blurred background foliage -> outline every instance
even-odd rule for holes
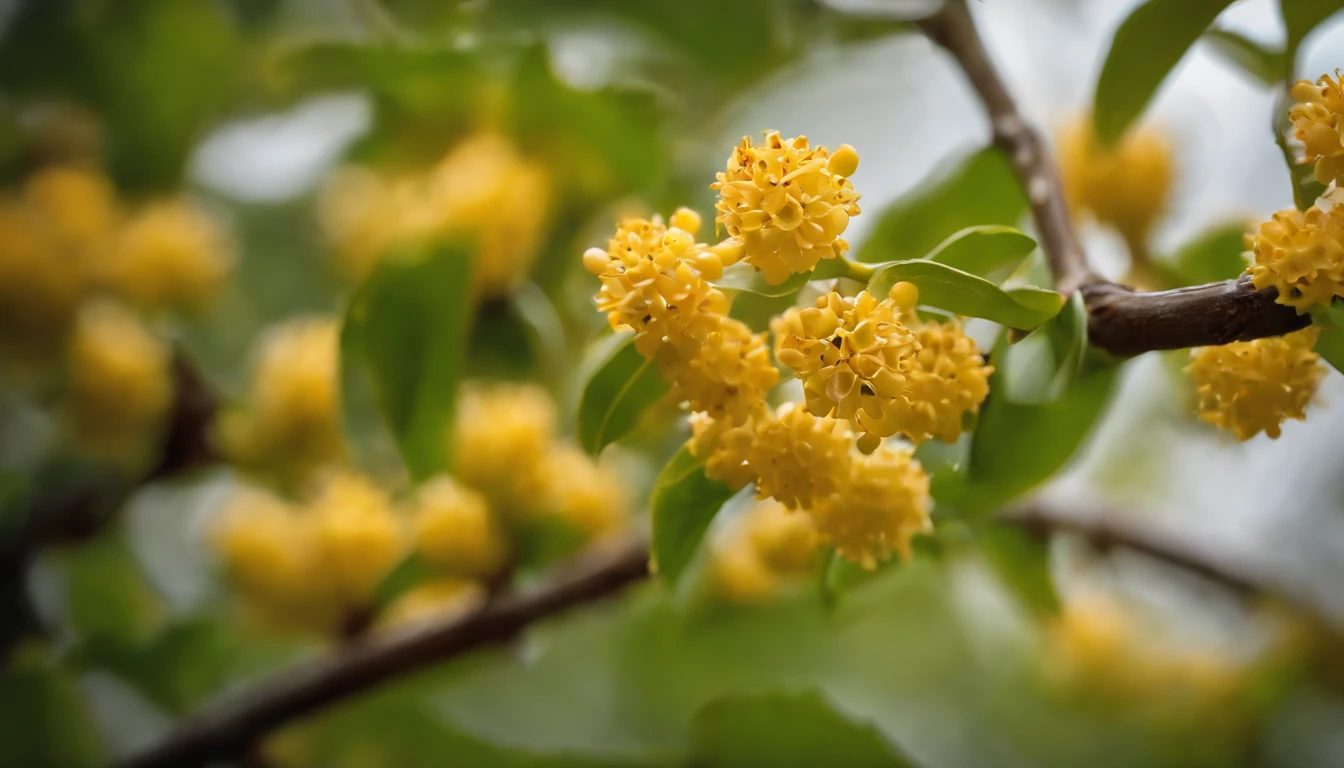
[[[747,497],[657,480],[687,435],[636,355],[591,344],[601,325],[578,254],[605,239],[618,215],[712,208],[708,183],[735,135],[793,117],[911,179],[904,191],[859,173],[877,188],[853,251],[865,263],[921,257],[967,226],[1027,226],[1026,197],[977,122],[950,153],[876,121],[850,126],[814,120],[828,105],[816,92],[774,103],[816,70],[848,76],[885,45],[933,61],[907,20],[924,3],[797,0],[634,2],[618,0],[12,0],[0,3],[0,178],[10,199],[45,168],[100,168],[127,209],[172,196],[188,199],[226,230],[232,271],[208,304],[143,313],[144,324],[204,378],[177,376],[168,432],[132,463],[90,455],[65,422],[70,370],[30,356],[7,356],[0,391],[1,568],[0,766],[100,766],[152,743],[195,708],[341,642],[339,632],[285,631],[252,616],[227,579],[210,531],[237,485],[279,465],[275,456],[161,472],[197,387],[222,399],[224,411],[255,408],[258,344],[276,324],[307,317],[342,318],[339,392],[345,458],[402,502],[412,485],[459,463],[442,433],[464,428],[458,385],[468,379],[532,382],[553,399],[558,435],[546,435],[542,451],[605,450],[601,463],[571,463],[634,502],[652,497],[691,543],[677,564],[685,579],[636,587],[620,599],[541,625],[522,639],[390,684],[274,734],[237,764],[275,766],[578,766],[1328,765],[1343,762],[1339,623],[1317,623],[1260,596],[1244,596],[1132,555],[1109,555],[1063,535],[1051,543],[981,519],[1061,473],[1081,450],[1124,380],[1154,385],[1168,428],[1212,440],[1187,417],[1174,354],[1135,372],[1084,355],[1082,307],[1071,303],[1026,345],[995,348],[996,385],[1029,395],[991,399],[972,438],[919,452],[934,477],[938,533],[917,542],[915,557],[872,573],[814,552],[766,577],[721,554],[775,524]],[[427,174],[465,140],[499,134],[545,178],[535,246],[500,291],[474,284],[469,262],[486,237],[476,230],[417,259],[383,259],[369,276],[351,274],[322,212],[338,172],[362,166],[392,181]],[[1243,209],[1145,245],[1153,288],[1195,284],[1239,274]],[[521,517],[506,526],[520,583],[598,536],[576,519]],[[1148,472],[1160,438],[1125,433],[1112,419],[1090,487],[1157,484]],[[917,124],[967,120],[963,92],[913,91],[896,82],[887,96]],[[363,607],[382,610],[433,575],[425,556],[410,554],[378,576]],[[1284,65],[1270,45],[1227,36],[1217,44],[1253,72]],[[798,299],[742,293],[732,311],[755,324]],[[1290,3],[1290,46],[1337,7]],[[1227,2],[1168,5],[1199,36]],[[1144,92],[1104,118],[1122,127],[1139,114],[1189,40]],[[598,368],[619,383],[639,381],[637,403],[583,386]],[[1013,276],[1019,285],[1048,285],[1037,253]],[[618,528],[647,528],[647,504],[634,503]],[[274,483],[286,503],[307,504],[303,483]],[[1075,14],[1062,0],[1020,1],[1050,14]],[[1121,68],[1108,77],[1143,90],[1142,78]],[[463,610],[466,590],[431,609]],[[1338,496],[1323,492],[1315,506],[1338,513]],[[499,515],[501,493],[476,485]],[[1128,423],[1147,418],[1130,395]],[[488,211],[522,205],[506,193]],[[708,500],[727,502],[715,522]]]

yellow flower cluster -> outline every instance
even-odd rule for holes
[[[846,420],[815,416],[798,403],[786,403],[772,414],[762,406],[742,425],[728,425],[700,414],[692,415],[691,454],[705,460],[706,475],[736,489],[755,482],[758,499],[772,498],[790,510],[805,510],[813,519],[820,540],[835,547],[840,554],[870,569],[895,553],[908,557],[910,538],[929,527],[929,478],[908,449],[884,447],[865,455],[855,450],[858,441]]]
[[[429,480],[419,489],[414,517],[414,538],[417,550],[426,562],[452,575],[486,579],[499,572],[506,564],[509,544],[499,523],[492,515],[488,502],[484,496],[446,475]]]
[[[232,267],[233,258],[223,230],[214,218],[184,198],[152,203],[128,219],[116,236],[98,275],[100,284],[146,310],[196,311],[205,308],[220,291]]]
[[[935,437],[953,443],[961,433],[963,414],[976,412],[988,393],[988,378],[993,369],[985,364],[973,341],[964,335],[958,323],[921,323],[913,310],[918,295],[913,285],[899,282],[881,302],[865,291],[850,299],[833,292],[819,297],[814,307],[790,309],[772,321],[776,360],[795,371],[802,383],[808,410],[815,415],[840,417],[854,423],[862,432],[860,447],[870,452],[882,439],[900,433],[916,443]]]
[[[1155,634],[1114,598],[1096,595],[1070,599],[1048,629],[1046,649],[1047,672],[1060,686],[1075,686],[1092,694],[1126,697],[1140,697],[1160,703],[1164,695],[1178,694],[1182,707],[1188,706],[1192,695],[1205,703],[1221,700],[1236,692],[1244,679],[1244,666],[1225,653],[1164,643],[1154,640]]]
[[[629,505],[618,476],[572,445],[556,438],[556,405],[544,388],[529,384],[464,385],[459,400],[456,423],[451,437],[454,474],[461,483],[479,493],[506,530],[518,530],[546,518],[557,520],[589,541],[616,531],[626,519]]]
[[[1090,212],[1097,221],[1115,228],[1135,250],[1144,253],[1144,242],[1155,221],[1164,211],[1170,195],[1172,180],[1172,150],[1166,137],[1156,130],[1148,128],[1129,133],[1113,147],[1103,146],[1095,135],[1090,116],[1084,116],[1063,130],[1059,139],[1058,160],[1065,194],[1074,213]]]
[[[340,419],[338,326],[334,318],[316,317],[289,321],[265,332],[254,352],[250,389],[246,409],[229,411],[221,416],[216,434],[223,451],[231,460],[273,476],[285,483],[302,482],[314,472],[341,459],[345,451]]]
[[[681,209],[673,216],[673,226],[667,228],[660,219],[630,219],[622,222],[605,250],[591,247],[583,256],[584,266],[603,281],[596,302],[614,330],[634,330],[636,348],[645,356],[657,359],[665,377],[674,384],[673,399],[690,404],[691,409],[736,422],[744,421],[750,410],[778,381],[778,373],[770,361],[765,334],[753,334],[747,325],[727,316],[729,303],[725,295],[708,282],[720,274],[725,262],[736,258],[737,248],[732,242],[712,247],[694,242],[701,219],[688,209]]]
[[[1278,291],[1277,302],[1296,308],[1300,315],[1316,305],[1329,304],[1336,296],[1344,296],[1344,206],[1334,205],[1327,210],[1314,206],[1305,212],[1292,209],[1276,212],[1269,222],[1262,223],[1257,233],[1246,238],[1255,263],[1247,269],[1257,290],[1274,287]]]
[[[1187,370],[1195,382],[1199,400],[1198,413],[1200,418],[1219,427],[1233,431],[1240,440],[1248,440],[1263,430],[1272,440],[1280,436],[1282,422],[1289,418],[1301,420],[1305,418],[1304,410],[1314,395],[1325,370],[1312,348],[1320,330],[1308,328],[1287,335],[1194,350]]]
[[[775,501],[766,500],[757,503],[732,522],[711,545],[711,571],[716,589],[725,600],[738,604],[752,604],[764,602],[774,596],[789,577],[807,573],[813,569],[818,538],[813,520],[806,514],[791,512]]]
[[[474,286],[479,295],[490,297],[506,294],[527,275],[544,234],[550,203],[550,182],[545,168],[521,155],[511,141],[502,135],[483,131],[465,139],[452,148],[435,167],[426,172],[389,177],[367,168],[346,169],[334,176],[324,190],[319,206],[320,221],[347,271],[357,278],[365,277],[380,256],[395,248],[458,237],[466,237],[475,245]]]
[[[235,494],[222,511],[213,530],[213,545],[237,586],[263,619],[280,625],[331,632],[369,609],[374,589],[401,557],[407,541],[402,521],[385,492],[364,477],[343,471],[329,474],[298,506],[262,490],[248,489]]]
[[[107,300],[95,300],[87,303],[79,310],[68,348],[68,406],[74,429],[82,445],[99,455],[113,458],[133,455],[161,425],[172,401],[171,353],[167,345],[153,334],[135,315],[122,306]]]
[[[858,156],[853,148],[843,144],[833,155],[824,147],[811,147],[806,137],[783,139],[777,131],[770,131],[761,145],[755,145],[745,136],[712,186],[719,191],[717,222],[742,243],[745,261],[760,269],[770,284],[781,284],[790,274],[811,272],[822,259],[834,259],[849,247],[842,237],[851,217],[859,214],[858,195],[848,178],[858,167]]]
[[[1327,185],[1336,180],[1344,180],[1344,81],[1337,73],[1335,77],[1325,74],[1314,84],[1305,80],[1296,83],[1290,92],[1297,103],[1289,110],[1295,138],[1302,142],[1305,150],[1304,163],[1315,162],[1314,175],[1318,181]]]

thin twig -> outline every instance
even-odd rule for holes
[[[946,0],[941,11],[919,24],[929,38],[953,55],[983,102],[991,122],[994,142],[1008,157],[1025,191],[1058,290],[1066,295],[1083,286],[1098,280],[1088,267],[1085,255],[1072,228],[1058,172],[1040,136],[1023,117],[987,55],[963,0]]]
[[[571,567],[547,578],[534,591],[500,597],[468,616],[425,624],[402,631],[373,634],[330,655],[295,667],[190,716],[162,741],[122,763],[120,768],[183,768],[233,758],[278,727],[384,683],[486,646],[508,640],[535,622],[613,594],[647,575],[648,548],[644,539],[633,539],[618,547],[593,551]]]

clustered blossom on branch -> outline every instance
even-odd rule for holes
[[[761,271],[768,283],[778,284],[792,274],[809,274],[821,260],[842,258],[847,245],[839,236],[859,209],[849,176],[858,168],[858,154],[846,145],[831,153],[801,137],[785,139],[769,131],[762,146],[744,138],[713,186],[720,191],[717,222],[730,236],[714,246],[695,242],[700,217],[685,208],[676,212],[669,228],[659,218],[624,220],[606,249],[592,248],[583,254],[584,267],[602,280],[596,302],[614,330],[633,330],[635,347],[658,362],[673,387],[672,397],[692,411],[691,453],[705,462],[706,475],[735,489],[754,484],[758,497],[810,515],[820,541],[869,568],[897,553],[908,554],[910,537],[929,528],[929,479],[907,446],[883,445],[884,439],[900,434],[915,442],[933,437],[953,441],[961,434],[963,414],[976,411],[987,394],[990,369],[957,323],[923,323],[916,314],[917,292],[912,284],[898,283],[886,297],[828,292],[812,307],[789,310],[771,323],[776,361],[794,370],[803,384],[806,402],[770,407],[764,401],[779,380],[765,338],[729,315],[730,294],[713,286],[725,266],[741,260]]]
[[[1323,185],[1344,178],[1344,81],[1337,76],[1322,75],[1315,84],[1305,80],[1297,82],[1292,89],[1292,96],[1298,103],[1291,108],[1290,114],[1295,138],[1302,142],[1305,152],[1304,163],[1314,163],[1314,176]]]

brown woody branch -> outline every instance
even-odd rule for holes
[[[571,567],[549,577],[534,591],[498,597],[465,617],[441,620],[400,631],[372,634],[331,654],[280,673],[257,686],[209,706],[186,719],[161,742],[123,762],[119,768],[184,768],[236,757],[274,729],[358,693],[473,650],[511,639],[534,622],[614,594],[647,575],[648,547],[644,539],[633,539],[616,548],[595,550]]]
[[[1027,123],[990,61],[963,0],[946,0],[941,11],[919,24],[926,35],[954,57],[985,106],[992,125],[994,143],[1008,156],[1028,199],[1044,251],[1059,291],[1067,295],[1080,288],[1089,312],[1089,337],[1092,345],[1117,356],[1130,356],[1149,351],[1205,346],[1278,335],[1307,326],[1311,319],[1274,302],[1274,290],[1257,291],[1247,278],[1155,293],[1138,292],[1100,279],[1090,269],[1072,227],[1058,172],[1039,134]]]

